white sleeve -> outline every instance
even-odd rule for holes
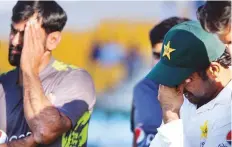
[[[182,119],[181,119],[170,122],[164,125],[159,128],[158,127],[158,132],[155,137],[151,143],[150,147],[190,147],[187,140],[184,135],[184,132]]]
[[[180,111],[180,115],[181,119],[162,125],[161,127],[157,129],[158,131],[158,132],[155,137],[151,143],[150,147],[191,147],[188,144],[187,138],[184,135],[184,127],[183,122],[184,120],[188,120],[192,113],[195,113],[196,109],[196,106],[191,103],[185,98],[184,97],[184,102],[181,107]]]

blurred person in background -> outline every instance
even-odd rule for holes
[[[158,132],[149,147],[227,147],[231,145],[231,113],[227,112],[231,110],[232,82],[232,70],[229,68],[231,63],[230,56],[226,49],[225,45],[214,35],[205,31],[198,21],[188,21],[173,27],[165,36],[163,43],[161,59],[146,77],[160,84],[159,88],[158,97],[162,110],[164,125],[158,128]]]
[[[136,147],[147,147],[149,146],[151,141],[154,137],[157,132],[157,128],[161,125],[162,121],[162,113],[161,108],[159,102],[157,98],[158,92],[158,84],[150,79],[144,78],[134,87],[132,107],[131,116],[131,131],[132,131],[134,135],[133,142],[133,146]],[[160,58],[160,54],[164,37],[167,32],[174,26],[180,23],[190,20],[186,18],[172,17],[167,19],[166,19],[154,26],[150,32],[149,36],[152,49],[152,66],[153,66],[158,62]]]
[[[95,64],[97,64],[98,63],[100,59],[100,55],[102,46],[100,41],[96,40],[94,40],[91,45],[90,60],[91,61]]]
[[[100,77],[101,83],[104,84],[105,90],[105,92],[110,92],[114,91],[121,81],[121,67],[125,67],[124,66],[123,62],[125,58],[125,51],[124,47],[115,40],[113,39],[107,39],[107,40],[103,42],[102,47],[100,52],[99,69],[95,72],[99,72],[99,70],[101,70]]]
[[[99,54],[101,61],[100,59],[100,63],[103,67],[107,68],[110,68],[116,65],[121,63],[122,59],[124,59],[124,49],[120,44],[113,40],[107,40],[107,42],[106,40],[102,46],[100,53],[100,56]]]
[[[127,80],[131,81],[136,76],[137,70],[138,69],[140,69],[142,64],[142,58],[139,52],[139,45],[136,43],[131,43],[128,48],[128,51],[125,57],[125,64],[127,72]]]
[[[52,52],[60,42],[61,38],[61,32],[66,24],[67,18],[66,12],[62,9],[60,5],[54,1],[18,1],[13,8],[11,20],[11,28],[9,44],[9,63],[17,68],[7,73],[0,76],[0,80],[3,86],[3,90],[0,99],[5,99],[6,103],[6,119],[0,119],[6,126],[0,126],[0,130],[6,128],[5,132],[8,137],[7,143],[0,145],[0,147],[34,147],[38,145],[42,147],[63,147],[78,146],[87,147],[88,125],[92,109],[95,103],[95,94],[94,85],[90,76],[85,70],[74,66],[65,64],[57,60],[52,57]]]
[[[206,31],[217,34],[217,35],[222,42],[227,45],[227,48],[232,58],[232,50],[231,37],[232,39],[231,32],[231,0],[227,1],[206,1],[205,4],[199,7],[197,12],[197,16],[202,26]]]

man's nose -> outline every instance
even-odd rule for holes
[[[11,36],[11,43],[13,46],[17,46],[17,45],[21,44],[21,38],[19,33],[15,33],[17,34]]]

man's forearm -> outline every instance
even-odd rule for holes
[[[44,94],[40,80],[38,75],[37,75],[22,73],[23,75],[23,79],[24,97],[24,104],[25,116],[28,122],[29,121],[34,118],[40,114],[42,110],[43,110],[47,107],[52,106],[52,105]]]
[[[65,123],[60,113],[51,103],[45,95],[38,75],[34,74],[23,73],[24,98],[24,111],[27,122],[34,136],[37,143],[47,144],[52,142],[59,136],[61,132],[65,132]]]
[[[32,135],[27,137],[26,137],[22,139],[11,141],[13,142],[9,142],[4,144],[0,144],[0,147],[36,147],[37,145]]]

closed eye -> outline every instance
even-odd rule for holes
[[[11,23],[11,33],[13,34],[17,34],[18,33],[23,36],[24,34],[24,30],[22,31],[15,29]]]

